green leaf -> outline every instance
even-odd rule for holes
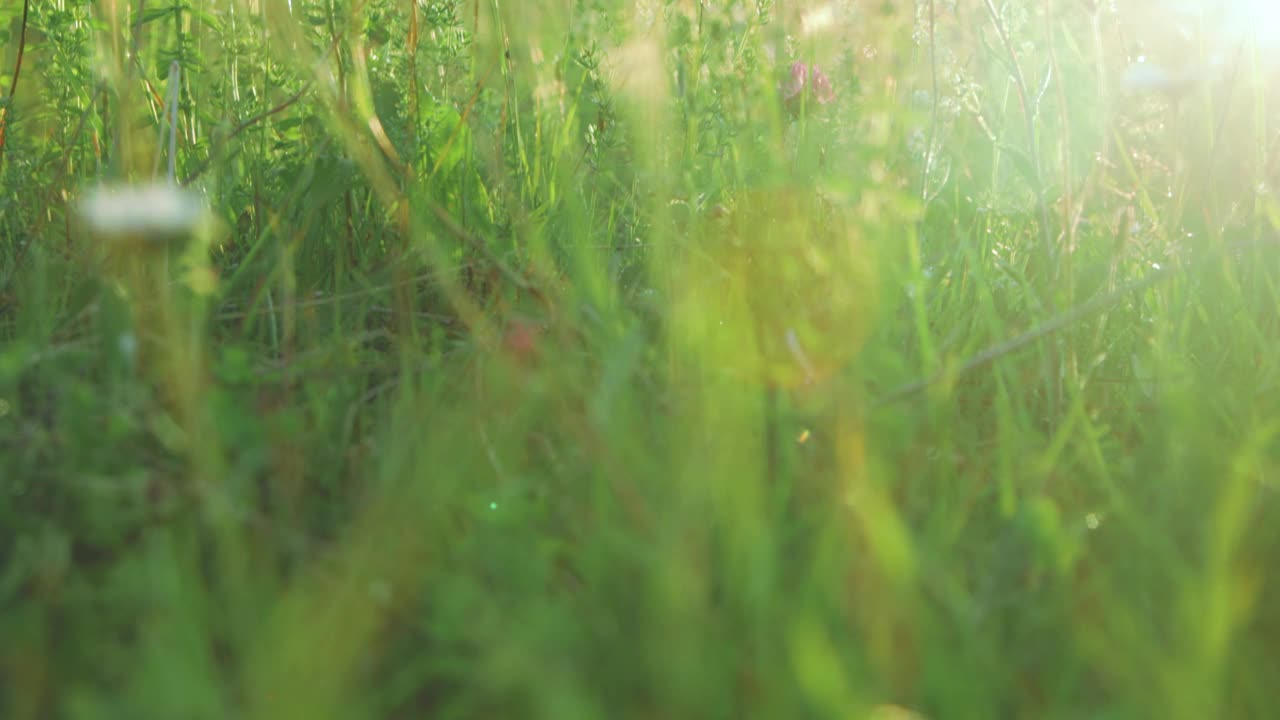
[[[159,19],[173,17],[173,7],[158,7],[146,8],[134,23],[135,26],[141,26]]]
[[[194,10],[193,14],[199,19],[201,23],[219,32],[222,32],[223,26],[221,21],[213,14],[206,10],[201,9],[199,10]]]
[[[422,105],[422,116],[426,129],[425,145],[424,149],[426,162],[424,169],[430,177],[440,174],[449,175],[467,158],[471,151],[473,142],[469,128],[455,108],[443,102]]]

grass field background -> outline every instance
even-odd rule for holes
[[[1069,1],[470,0],[8,0],[0,8],[0,710],[4,718],[1266,718],[1280,680],[1280,287],[1275,18],[1256,4]]]

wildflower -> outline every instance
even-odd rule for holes
[[[199,196],[192,192],[169,184],[153,184],[138,186],[121,185],[97,187],[88,192],[81,205],[81,212],[91,228],[104,237],[123,240],[140,240],[160,244],[185,236],[196,228],[204,213],[204,207]]]
[[[821,105],[825,105],[835,100],[835,92],[829,78],[820,69],[816,64],[809,66],[798,60],[791,65],[788,79],[782,88],[784,102],[790,107],[794,107],[798,103],[808,86],[810,99]]]
[[[812,92],[815,100],[820,104],[824,105],[832,102],[835,98],[835,92],[828,77],[821,71],[816,64],[811,68],[812,82]]]
[[[783,89],[784,99],[788,104],[792,102],[798,97],[804,88],[808,71],[807,66],[802,62],[797,61],[791,65],[789,80]]]

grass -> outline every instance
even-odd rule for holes
[[[1172,33],[1137,4],[1121,13],[1086,3],[613,2],[175,0],[171,3],[9,3],[0,20],[0,636],[0,714],[7,718],[810,717],[1266,717],[1279,672],[1277,466],[1280,460],[1273,57],[1203,17]],[[153,201],[119,201],[117,221],[92,210],[89,192],[144,186]],[[786,98],[793,62],[820,65],[835,99],[811,89]],[[127,224],[153,220],[169,192],[200,207],[164,232]],[[1123,80],[1136,56],[1187,81],[1145,90]]]

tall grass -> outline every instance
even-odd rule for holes
[[[1061,2],[774,3],[770,1],[176,0],[172,2],[10,3],[0,10],[0,592],[0,714],[7,718],[204,717],[1264,717],[1280,675],[1276,476],[1280,446],[1273,78],[1277,59],[1203,15],[1179,14],[1181,34],[1155,24],[1156,10]],[[87,198],[144,186],[200,205],[175,236],[111,225]],[[145,223],[159,207],[120,199],[119,214]]]

